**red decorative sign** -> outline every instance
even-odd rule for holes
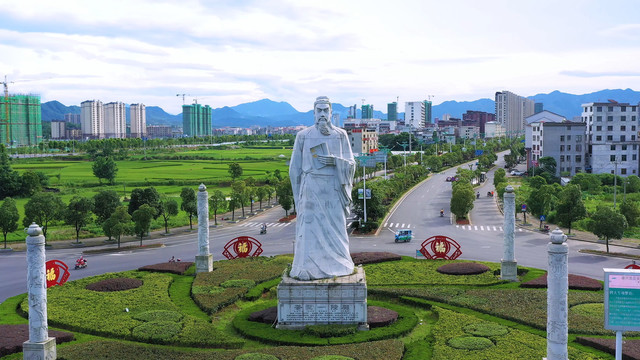
[[[459,257],[462,253],[460,246],[456,241],[449,237],[440,235],[433,236],[425,240],[421,245],[420,253],[427,259],[440,259],[453,260]]]
[[[640,269],[640,265],[635,264],[635,260],[633,263],[625,267],[625,269]]]
[[[242,236],[235,238],[227,243],[224,248],[223,255],[228,259],[232,259],[258,256],[264,251],[261,247],[261,243],[256,239],[252,237],[246,236]]]
[[[70,273],[67,265],[63,262],[59,260],[51,260],[46,262],[45,266],[46,270],[46,276],[47,288],[57,285],[62,285],[69,279]]]

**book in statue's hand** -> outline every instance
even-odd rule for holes
[[[313,159],[314,166],[317,170],[327,165],[320,162],[318,158],[318,155],[322,155],[327,156],[328,154],[328,147],[326,143],[321,143],[317,145],[310,148],[310,151],[312,155]]]

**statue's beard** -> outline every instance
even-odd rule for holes
[[[326,135],[330,135],[330,130],[331,126],[329,122],[326,119],[322,118],[318,120],[317,127],[321,134]]]

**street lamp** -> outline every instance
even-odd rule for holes
[[[615,211],[616,207],[616,203],[617,187],[617,166],[618,164],[617,157],[618,156],[614,155],[614,162],[613,160],[614,166],[614,201],[613,208]]]

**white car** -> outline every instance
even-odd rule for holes
[[[521,176],[525,174],[525,172],[516,170],[512,170],[510,174],[513,176]]]

